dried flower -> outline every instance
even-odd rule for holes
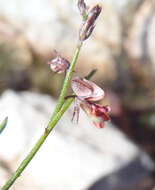
[[[79,115],[79,111],[80,107],[83,109],[92,120],[95,126],[99,128],[103,128],[104,126],[104,122],[110,120],[110,118],[108,115],[108,114],[110,111],[111,110],[109,106],[102,106],[98,104],[94,103],[94,101],[96,101],[101,100],[104,96],[104,91],[94,83],[85,79],[77,77],[74,77],[71,84],[74,92],[76,94],[74,111],[72,120],[73,118],[74,120],[75,115],[77,116],[77,120],[78,122]]]
[[[87,19],[84,22],[81,28],[79,33],[79,37],[80,41],[84,41],[84,40],[88,39],[92,32],[95,26],[95,22],[99,15],[102,9],[101,6],[97,5],[93,7],[88,13]]]
[[[48,63],[50,66],[51,70],[55,72],[61,74],[59,73],[63,73],[66,72],[70,65],[69,61],[68,60],[64,58],[59,54],[57,53],[59,52],[55,51],[56,57],[57,58],[50,60],[52,61],[48,61]]]
[[[71,85],[74,92],[80,99],[85,100],[92,101],[96,101],[100,100],[104,97],[104,93],[103,89],[102,89],[94,83],[90,81],[83,78],[77,77],[76,77],[72,79],[72,81]]]

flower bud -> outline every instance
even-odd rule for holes
[[[69,61],[66,59],[60,56],[60,54],[58,54],[55,50],[56,56],[56,58],[51,60],[52,61],[48,61],[48,65],[49,64],[52,71],[60,74],[61,73],[66,72],[70,65]]]
[[[87,11],[87,7],[84,1],[85,0],[78,0],[78,5],[77,3],[81,16],[82,14],[83,20],[86,20],[87,18],[87,13],[88,15]]]
[[[84,40],[88,39],[92,32],[95,26],[95,22],[99,15],[102,9],[101,6],[97,5],[93,7],[88,13],[87,19],[84,22],[81,28],[79,33],[79,37],[80,41],[84,41]]]

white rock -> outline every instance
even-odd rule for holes
[[[107,123],[105,129],[98,129],[94,127],[89,119],[82,111],[78,125],[72,124],[70,120],[72,113],[71,108],[60,121],[54,130],[53,130],[45,143],[22,175],[13,186],[17,190],[23,190],[25,185],[28,190],[41,189],[49,190],[53,189],[60,190],[81,190],[86,188],[97,179],[102,176],[102,177],[119,168],[122,167],[137,156],[141,151],[126,138],[121,132],[116,129],[112,125]],[[0,160],[2,159],[9,163],[11,168],[15,170],[16,168],[27,153],[32,147],[36,141],[43,132],[50,116],[50,114],[55,105],[55,101],[47,95],[43,95],[30,92],[16,93],[9,90],[2,95],[0,99],[0,107],[1,113],[0,117],[3,119],[6,115],[10,118],[7,126],[3,133],[0,136]],[[8,178],[4,176],[0,183],[2,183]]]

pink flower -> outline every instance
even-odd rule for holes
[[[96,101],[101,100],[104,96],[104,91],[94,83],[83,78],[82,78],[77,77],[73,78],[71,85],[73,90],[76,95],[77,96],[75,101],[76,105],[75,104],[74,110],[73,119],[76,113],[77,115],[77,120],[78,122],[79,112],[80,106],[92,120],[94,125],[98,128],[103,128],[104,126],[104,122],[110,120],[110,118],[108,114],[110,111],[111,110],[109,106],[102,106],[99,104],[94,103],[94,101]]]
[[[72,79],[72,84],[71,82],[72,89],[77,96],[78,97],[81,99],[91,101],[96,101],[101,100],[104,96],[104,91],[94,83],[90,81],[83,78],[77,77],[76,77]]]
[[[108,114],[111,110],[112,109],[108,106],[102,106],[98,104],[87,101],[82,101],[80,104],[81,107],[91,119],[94,125],[98,128],[102,128],[104,127],[104,123],[105,121],[109,121],[110,119],[109,115]]]
[[[52,61],[48,61],[48,65],[49,64],[52,71],[61,74],[59,73],[63,73],[66,72],[69,67],[70,64],[68,60],[62,57],[61,56],[57,51],[55,51],[56,57],[57,58],[50,60]]]

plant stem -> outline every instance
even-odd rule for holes
[[[72,60],[68,71],[65,78],[62,90],[61,91],[58,101],[58,102],[54,111],[51,118],[51,121],[54,116],[60,109],[64,103],[65,99],[65,97],[67,94],[67,92],[70,82],[71,79],[74,71],[74,68],[78,58],[82,45],[83,44],[82,41],[79,41],[74,55]]]
[[[0,133],[2,133],[2,132],[5,128],[7,124],[8,120],[8,117],[6,117],[0,125]]]
[[[74,99],[72,98],[67,100],[66,101],[59,112],[53,117],[52,121],[50,121],[42,136],[39,139],[32,149],[28,154],[26,157],[21,163],[15,172],[6,183],[1,189],[2,190],[8,190],[11,186],[21,174],[29,163],[33,158],[40,148],[50,133],[53,129],[54,127],[60,119],[64,113],[68,108]]]
[[[70,98],[65,101],[65,102],[58,113],[54,116],[53,117],[52,121],[49,121],[48,125],[43,134],[39,139],[32,149],[26,157],[21,163],[15,172],[6,183],[1,189],[2,190],[8,190],[11,186],[21,174],[29,163],[33,158],[42,145],[46,139],[57,123],[65,112],[69,107],[73,101],[74,99],[75,98]],[[84,78],[89,79],[96,73],[96,70],[93,70]]]
[[[75,65],[77,61],[80,51],[80,50],[82,46],[82,42],[80,42],[77,47],[71,63],[68,71],[65,78],[62,90],[61,91],[58,101],[58,102],[47,127],[45,130],[44,134],[42,135],[29,153],[19,166],[15,172],[1,189],[2,190],[8,190],[11,186],[21,174],[32,159],[38,151],[54,127],[62,116],[63,114],[68,108],[72,102],[73,100],[73,98],[69,99],[65,102],[65,96],[66,96],[70,81],[73,74]]]

